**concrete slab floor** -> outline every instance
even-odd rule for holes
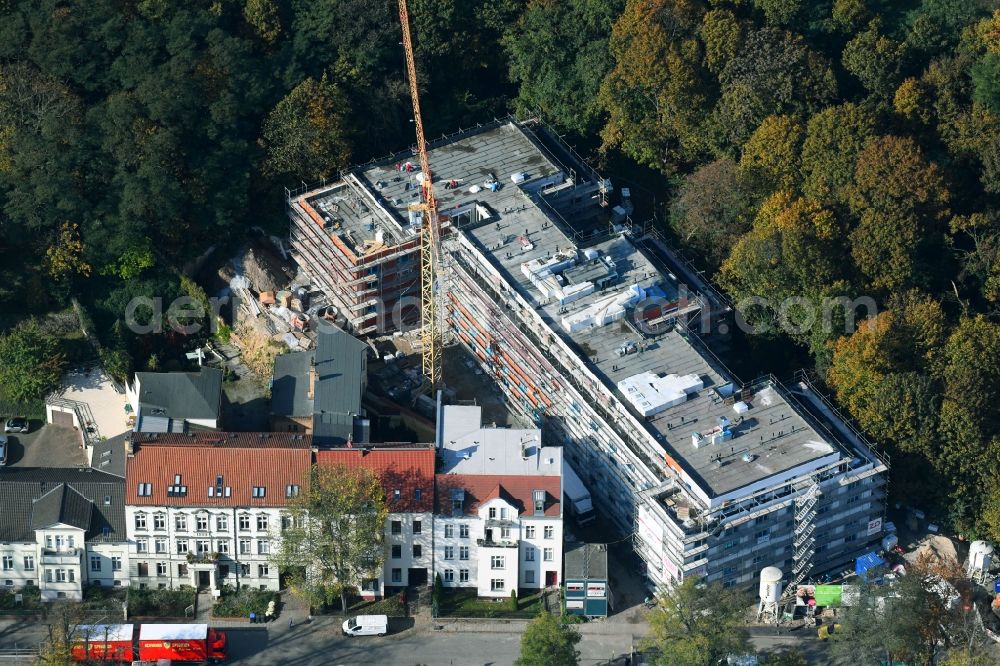
[[[473,400],[482,407],[483,412],[482,417],[485,424],[494,423],[498,426],[525,427],[532,427],[532,424],[525,423],[509,410],[502,394],[495,382],[479,365],[476,358],[471,355],[459,344],[445,348],[443,355],[443,372],[446,385],[455,392],[456,401]]]
[[[82,371],[72,371],[64,376],[60,393],[63,398],[86,403],[89,407],[97,426],[99,435],[109,439],[129,430],[125,408],[127,400],[125,395],[116,391],[110,379],[102,369],[98,367]]]

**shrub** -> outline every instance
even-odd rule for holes
[[[256,590],[248,587],[244,587],[237,591],[227,585],[222,591],[222,595],[212,610],[213,617],[248,617],[252,611],[259,617],[264,617],[270,601],[275,601],[275,612],[277,612],[280,601],[280,593],[272,591]]]
[[[183,617],[185,609],[194,602],[195,595],[192,587],[185,586],[177,590],[165,589],[141,590],[130,586],[127,597],[130,615],[139,616]]]
[[[511,590],[509,609],[512,611],[518,611],[518,603],[517,590]]]

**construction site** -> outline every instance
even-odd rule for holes
[[[507,119],[447,137],[428,146],[440,214],[441,244],[436,289],[445,317],[444,345],[463,345],[500,388],[511,411],[542,428],[549,442],[565,446],[565,455],[597,499],[596,506],[626,536],[631,534],[652,588],[696,574],[731,586],[749,584],[765,565],[781,568],[790,591],[809,576],[844,567],[882,537],[888,460],[843,420],[803,375],[787,387],[770,375],[744,384],[715,355],[725,351],[732,309],[651,227],[632,220],[630,196],[591,170],[539,122]],[[421,201],[424,177],[411,150],[346,174],[339,182],[289,196],[292,252],[300,267],[342,312],[339,318],[355,335],[397,336],[418,324],[421,213],[412,205]]]

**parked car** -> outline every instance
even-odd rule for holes
[[[3,466],[7,464],[8,448],[8,438],[4,436],[0,436],[0,466]]]
[[[386,615],[361,615],[347,620],[343,623],[342,628],[344,635],[351,636],[373,635],[382,636],[386,635],[387,629],[388,619]]]
[[[4,429],[5,433],[28,433],[30,426],[28,419],[21,417],[15,417],[6,421]]]

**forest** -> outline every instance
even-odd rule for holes
[[[541,116],[610,175],[636,179],[655,197],[657,222],[734,301],[871,297],[878,311],[848,327],[825,327],[806,318],[747,339],[747,358],[783,356],[805,363],[868,434],[892,454],[892,497],[938,509],[936,517],[969,537],[1000,538],[1000,9],[988,0],[410,0],[426,128],[431,137],[510,113]],[[47,318],[77,301],[93,320],[105,364],[115,375],[175,363],[191,345],[174,334],[135,336],[122,324],[124,305],[137,295],[206,297],[180,269],[211,245],[238,245],[256,226],[280,234],[285,227],[284,188],[329,177],[352,165],[414,144],[396,5],[392,0],[24,0],[0,1],[0,264],[0,398],[37,398],[80,349],[55,339]],[[762,327],[797,314],[762,304],[742,311],[748,322]]]

